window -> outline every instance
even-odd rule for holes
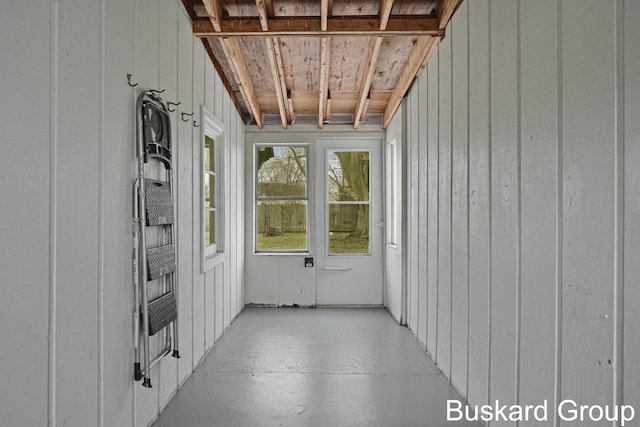
[[[203,271],[208,269],[206,262],[217,253],[222,252],[222,226],[224,217],[223,212],[224,192],[222,167],[225,142],[225,134],[223,124],[203,107],[202,112],[202,143],[201,147],[202,195],[202,219],[201,223],[202,237],[202,247]]]
[[[256,181],[255,192],[255,219],[256,223],[255,244],[256,252],[307,252],[309,247],[308,224],[308,211],[309,207],[307,171],[308,150],[306,146],[294,145],[258,145],[255,152]]]
[[[386,214],[388,226],[386,227],[387,233],[387,244],[396,248],[398,236],[398,229],[400,221],[398,217],[399,195],[400,190],[398,176],[398,169],[397,149],[396,138],[387,143],[386,198]]]

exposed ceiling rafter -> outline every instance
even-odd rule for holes
[[[432,44],[436,43],[436,38],[428,36],[424,36],[418,38],[395,88],[391,95],[383,116],[383,128],[386,128],[393,117],[404,96],[415,78],[426,56],[429,54]]]
[[[328,124],[379,125],[386,128],[415,80],[423,71],[445,35],[445,29],[463,0],[351,0],[338,2],[334,0],[315,0],[308,2],[264,0],[181,0],[192,22],[193,34],[201,39],[225,86],[245,121],[257,125],[281,123],[285,129],[294,124],[317,123],[319,129]]]
[[[262,128],[262,113],[247,66],[237,39],[233,38],[222,39],[221,45],[232,71],[244,100],[259,128]],[[211,24],[216,31],[220,31],[221,27],[220,25],[222,14],[220,3],[216,0],[202,0],[209,16]]]
[[[280,46],[277,38],[266,37],[265,43],[267,54],[270,63],[272,76],[278,104],[282,127],[286,130],[288,121],[287,114],[287,108],[285,100],[286,94],[286,85],[284,79],[284,72],[281,61],[279,62],[277,58],[279,55]],[[261,25],[263,31],[268,31],[268,13],[267,6],[264,0],[256,0],[256,5],[258,9]]]
[[[383,37],[374,37],[370,42],[369,50],[367,58],[365,62],[363,76],[358,99],[354,113],[354,128],[357,128],[360,122],[364,117],[366,113],[364,112],[366,100],[368,99],[373,76],[383,41]],[[388,23],[394,0],[380,0],[379,15],[379,30],[385,30]]]

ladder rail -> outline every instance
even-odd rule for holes
[[[134,380],[139,381],[142,377],[140,362],[140,309],[139,268],[139,237],[140,231],[138,203],[139,191],[139,179],[136,178],[134,184],[132,235],[133,251],[132,258],[132,275],[134,294],[133,321],[134,328],[133,329],[134,335],[133,339],[134,353]]]

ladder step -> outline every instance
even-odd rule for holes
[[[145,195],[146,215],[147,225],[162,225],[174,223],[174,215],[173,200],[171,192],[170,182],[147,179],[145,179]]]
[[[147,252],[148,277],[148,281],[151,281],[170,273],[176,271],[174,244],[166,245],[148,249]]]
[[[174,292],[171,291],[149,302],[148,306],[149,320],[149,335],[154,335],[172,322],[177,319],[177,306]]]

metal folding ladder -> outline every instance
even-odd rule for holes
[[[180,358],[178,347],[178,327],[176,265],[174,233],[175,222],[172,180],[172,151],[170,118],[167,106],[156,91],[146,91],[139,95],[136,107],[137,142],[136,146],[137,166],[137,177],[134,183],[133,208],[133,274],[134,296],[134,377],[136,381],[143,379],[143,387],[151,387],[150,369],[171,352],[174,358]],[[159,333],[163,336],[164,345],[156,355],[151,355],[150,337]],[[143,357],[141,362],[140,348],[142,344]]]

